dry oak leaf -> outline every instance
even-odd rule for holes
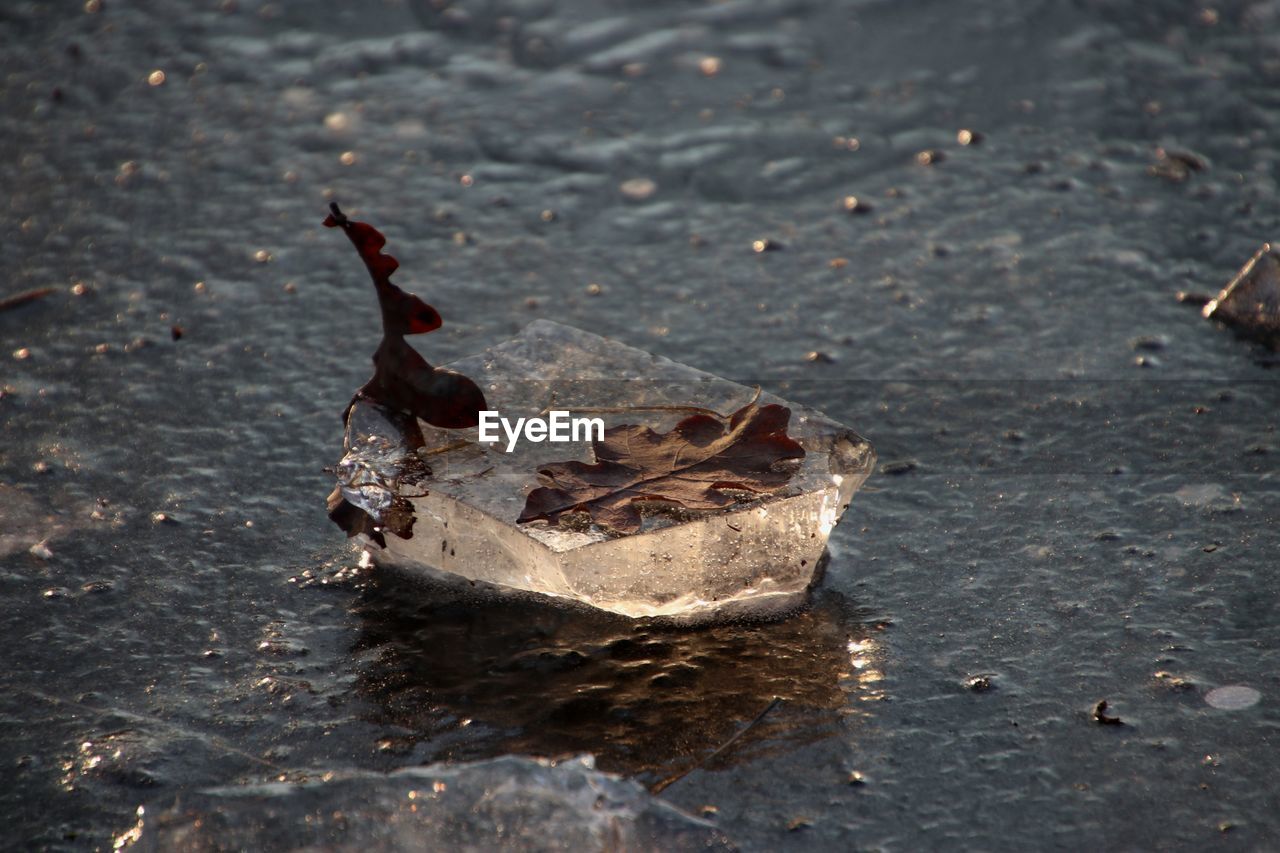
[[[433,366],[405,341],[405,336],[432,332],[443,325],[439,313],[415,294],[407,293],[389,279],[400,266],[395,258],[383,252],[387,240],[375,227],[350,219],[333,203],[323,225],[344,230],[367,268],[375,288],[381,312],[383,337],[373,357],[374,373],[346,407],[342,417],[350,433],[353,408],[362,397],[390,410],[387,417],[398,426],[410,448],[421,447],[423,440],[417,418],[440,428],[458,429],[477,425],[480,411],[488,408],[482,391],[471,379],[448,369]],[[398,495],[378,520],[344,498],[341,488],[335,488],[328,500],[329,517],[351,537],[361,532],[385,548],[384,529],[406,539],[411,538],[414,517],[411,503]]]
[[[736,502],[724,489],[771,493],[788,484],[806,451],[786,433],[791,413],[788,407],[775,404],[761,406],[753,402],[733,413],[727,423],[711,415],[697,414],[681,420],[669,433],[657,433],[645,426],[622,425],[605,430],[603,439],[594,443],[596,462],[567,461],[546,466],[538,471],[544,485],[531,491],[517,523],[545,520],[555,526],[563,514],[586,511],[596,524],[622,534],[636,533],[642,528],[638,501],[658,501],[698,510],[723,508]]]
[[[438,312],[416,295],[404,291],[389,278],[400,266],[395,258],[381,251],[387,240],[378,230],[365,223],[349,220],[334,202],[323,224],[327,227],[339,227],[345,232],[365,264],[375,287],[382,315],[383,338],[373,357],[375,373],[358,392],[342,415],[345,422],[356,400],[364,397],[395,411],[407,412],[436,427],[458,429],[477,426],[480,411],[488,408],[483,393],[471,379],[448,369],[433,366],[405,341],[405,335],[429,333],[441,327],[442,320]]]

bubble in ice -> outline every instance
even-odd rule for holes
[[[1256,689],[1242,685],[1231,685],[1217,688],[1206,694],[1205,701],[1212,707],[1223,710],[1239,710],[1251,707],[1259,702],[1262,694]]]

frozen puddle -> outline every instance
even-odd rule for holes
[[[814,581],[830,532],[873,467],[876,455],[866,439],[817,412],[764,395],[757,405],[782,404],[791,409],[786,434],[803,448],[803,459],[787,459],[789,475],[775,491],[765,494],[726,490],[723,508],[696,511],[653,501],[643,502],[638,532],[622,535],[596,524],[584,513],[561,515],[558,525],[539,520],[519,524],[529,492],[548,483],[537,476],[540,468],[567,461],[596,462],[591,442],[518,441],[509,453],[505,434],[497,444],[480,444],[478,429],[442,431],[361,400],[349,415],[344,457],[338,468],[339,490],[350,506],[334,520],[357,532],[374,561],[419,571],[451,574],[473,582],[571,599],[628,616],[695,617],[715,611],[779,607],[794,603]],[[755,390],[583,331],[547,321],[536,321],[511,340],[447,366],[478,382],[491,407],[511,422],[557,409],[601,418],[606,428],[635,423],[663,434],[690,415],[690,406],[731,414],[753,401]]]

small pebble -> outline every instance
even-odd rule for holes
[[[1153,674],[1154,678],[1164,683],[1169,689],[1177,691],[1187,691],[1195,689],[1195,685],[1193,681],[1187,678],[1165,671],[1158,671]]]
[[[48,546],[48,539],[44,539],[30,546],[28,550],[31,555],[39,559],[47,561],[53,557],[53,553]]]
[[[843,209],[849,213],[858,214],[865,214],[871,212],[873,208],[866,200],[854,195],[848,195],[843,198],[842,203]]]
[[[623,182],[619,187],[620,192],[628,199],[635,201],[645,200],[654,195],[657,189],[657,183],[647,178],[634,178]]]

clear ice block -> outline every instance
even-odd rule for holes
[[[721,610],[765,609],[793,604],[815,580],[829,534],[874,466],[875,453],[866,439],[819,413],[765,394],[759,403],[782,403],[792,409],[788,434],[805,448],[805,457],[785,487],[771,495],[739,494],[740,501],[722,510],[698,511],[646,504],[641,532],[620,537],[591,524],[516,523],[541,466],[573,459],[594,462],[591,442],[533,442],[521,439],[508,454],[505,437],[497,444],[480,444],[477,429],[445,431],[420,423],[406,427],[406,418],[360,400],[348,419],[346,454],[337,469],[341,496],[368,515],[361,541],[376,563],[576,601],[631,617],[702,617]],[[729,414],[752,400],[756,390],[553,321],[535,321],[513,339],[447,366],[476,380],[493,408],[509,421],[554,409],[602,419],[607,427],[632,422],[665,433],[696,406]]]

